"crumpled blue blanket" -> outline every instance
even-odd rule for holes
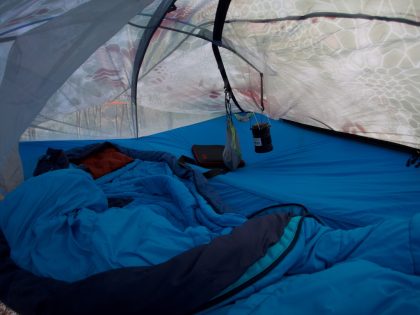
[[[194,185],[186,185],[173,173],[166,163],[136,160],[125,167],[94,181],[89,174],[77,169],[59,170],[29,179],[7,197],[0,205],[0,226],[11,248],[11,257],[18,265],[34,274],[72,282],[106,270],[129,266],[147,266],[159,264],[187,250],[209,242],[217,236],[230,233],[233,227],[240,225],[246,220],[243,216],[235,214],[217,214],[199,193],[194,189]],[[134,200],[123,208],[108,208],[108,197],[130,197]]]

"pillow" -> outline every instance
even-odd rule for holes
[[[88,171],[92,174],[93,178],[96,179],[107,174],[124,166],[134,161],[134,159],[122,153],[113,147],[107,147],[83,159],[80,162],[84,167]]]

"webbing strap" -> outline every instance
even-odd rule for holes
[[[212,169],[208,171],[202,173],[205,178],[210,179],[214,177],[223,174],[225,174],[230,171],[229,170],[221,168],[215,168],[217,169]],[[187,156],[183,155],[178,159],[178,163],[182,165],[185,165],[186,163],[199,166],[196,160]]]
[[[187,163],[195,165],[197,165],[197,164],[196,160],[187,156],[183,155],[179,157],[178,162],[179,164],[183,164]]]

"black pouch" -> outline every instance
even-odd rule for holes
[[[69,166],[69,161],[66,155],[63,150],[48,148],[46,154],[42,156],[39,160],[33,173],[34,177],[40,175],[49,171],[68,168]]]

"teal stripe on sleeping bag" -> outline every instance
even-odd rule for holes
[[[218,297],[228,292],[233,290],[259,274],[265,270],[276,260],[277,260],[290,245],[295,236],[299,223],[302,217],[300,216],[296,216],[291,219],[286,227],[282,236],[278,242],[269,248],[266,254],[260,259],[247,269],[247,271],[235,282],[228,287],[215,297],[213,299]]]

